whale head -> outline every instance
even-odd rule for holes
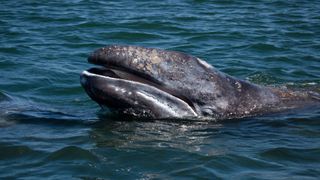
[[[232,107],[234,107],[237,100],[237,94],[240,85],[243,90],[247,84],[236,80],[220,72],[204,61],[196,57],[179,52],[150,48],[132,46],[110,45],[95,51],[89,56],[88,61],[93,64],[101,66],[84,71],[81,75],[81,83],[89,96],[95,101],[103,107],[107,107],[114,111],[139,117],[165,118],[198,117],[219,117],[229,111],[233,111]]]

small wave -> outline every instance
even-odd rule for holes
[[[24,145],[12,145],[4,143],[0,143],[0,147],[1,151],[0,156],[0,160],[9,159],[26,158],[35,158],[41,156],[43,153],[40,151],[34,150]]]
[[[7,101],[11,100],[10,96],[4,92],[3,93],[0,89],[0,102],[5,101]]]
[[[22,50],[16,47],[0,47],[0,53],[13,54],[18,54],[23,53],[20,51]],[[1,65],[2,67],[2,64]]]
[[[145,40],[150,39],[163,39],[163,37],[159,35],[152,33],[133,32],[116,32],[112,33],[109,33],[105,35],[110,39],[119,39],[117,40],[124,39],[133,39],[137,40],[141,39]]]
[[[286,36],[294,38],[297,38],[305,40],[307,38],[313,38],[315,36],[313,32],[303,32],[299,31],[301,32],[289,32],[285,33]]]
[[[320,157],[318,156],[320,153],[320,148],[306,149],[301,148],[301,149],[292,148],[282,147],[277,147],[279,148],[275,148],[267,150],[261,153],[260,154],[261,157],[274,160],[275,161],[290,161],[296,163],[305,163],[320,162]]]
[[[286,50],[287,49],[276,46],[272,44],[260,43],[255,43],[257,44],[253,44],[246,47],[250,50],[262,52],[273,52],[271,51],[277,52]]]
[[[88,161],[97,162],[99,161],[99,158],[91,152],[89,151],[76,146],[68,146],[56,151],[51,153],[45,160],[46,161],[61,161],[80,160],[84,160]]]

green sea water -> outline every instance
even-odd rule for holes
[[[101,112],[99,106],[90,99],[80,85],[79,76],[82,71],[92,66],[86,60],[89,54],[96,49],[111,44],[126,44],[153,47],[184,52],[202,58],[221,71],[258,84],[320,91],[320,1],[272,0],[245,1],[241,0],[219,0],[215,1],[197,0],[133,1],[95,1],[83,0],[45,1],[3,0],[0,5],[0,179],[320,179],[320,106],[287,112],[243,119],[236,119],[223,122],[176,120],[136,120],[119,117]]]

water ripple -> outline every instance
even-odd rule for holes
[[[227,0],[210,1],[196,0],[192,1],[170,0],[152,2],[148,1],[85,1],[79,0],[40,2],[42,1],[1,1],[0,16],[0,130],[0,179],[41,179],[45,178],[58,179],[174,179],[178,178],[265,179],[317,179],[320,175],[319,154],[319,107],[315,107],[282,113],[225,122],[153,121],[142,121],[110,116],[102,116],[97,105],[88,98],[79,83],[79,73],[90,66],[86,61],[88,55],[95,49],[108,44],[129,44],[182,51],[199,57],[224,72],[259,84],[311,91],[320,92],[320,55],[320,29],[319,2],[281,1],[249,1]]]

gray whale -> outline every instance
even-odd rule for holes
[[[242,80],[232,77],[219,71],[206,62],[196,57],[185,54],[180,52],[134,46],[120,45],[111,45],[99,49],[95,51],[89,56],[88,61],[93,64],[101,66],[90,69],[82,72],[80,80],[82,85],[89,96],[100,105],[122,114],[138,117],[163,118],[204,118],[221,119],[238,118],[282,111],[288,109],[303,107],[307,105],[319,104],[319,95],[308,92],[293,91],[261,86]]]

